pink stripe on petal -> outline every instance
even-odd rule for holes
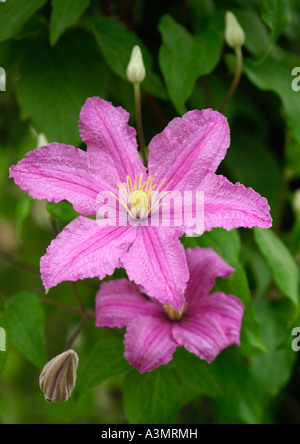
[[[135,239],[136,231],[133,227],[100,227],[96,220],[92,220],[84,217],[78,217],[67,226],[63,230],[51,243],[47,250],[47,252],[41,259],[41,273],[45,288],[47,290],[63,281],[74,281],[81,279],[96,277],[102,279],[107,275],[111,275],[114,271],[116,267],[120,267],[120,258],[128,249]]]
[[[272,219],[270,215],[270,208],[266,199],[262,197],[251,188],[247,188],[243,185],[239,183],[233,184],[225,177],[213,174],[208,174],[203,181],[199,189],[204,192],[204,229],[208,231],[215,227],[222,227],[228,230],[240,227],[250,228],[255,226],[269,229],[272,225]]]
[[[167,178],[163,188],[170,191],[179,190],[194,190],[198,188],[205,175],[210,172],[215,172],[221,162],[224,158],[230,143],[230,133],[228,124],[226,118],[219,113],[210,109],[201,111],[195,110],[187,113],[181,118],[176,118],[170,122],[163,132],[155,136],[149,144],[149,158],[148,169],[152,176],[154,183],[159,183],[165,178]]]
[[[139,315],[161,317],[162,311],[162,307],[157,305],[143,297],[137,286],[126,279],[122,279],[109,282],[104,282],[101,286],[96,298],[96,326],[100,327],[104,326],[121,328],[128,325],[135,317]]]
[[[235,270],[223,261],[223,259],[210,248],[204,248],[196,247],[195,249],[186,249],[187,260],[190,273],[190,277],[185,295],[189,304],[197,302],[201,298],[209,293],[212,289],[215,283],[217,277],[226,278],[230,276]]]
[[[233,344],[240,345],[240,334],[243,312],[244,308],[240,300],[233,296],[228,296],[219,292],[202,298],[198,304],[193,306],[192,312],[187,311],[185,315],[181,321],[173,324],[172,334],[174,339],[178,345],[183,346],[189,351],[195,354],[209,363],[213,362],[221,351]]]
[[[94,97],[87,100],[81,111],[79,125],[80,132],[82,140],[87,144],[88,152],[96,156],[102,166],[103,175],[107,169],[110,173],[110,180],[113,185],[119,182],[126,183],[127,174],[134,180],[135,173],[139,178],[140,173],[146,173],[146,170],[137,151],[136,130],[128,125],[129,113],[120,107],[116,108],[111,103],[96,97]]]
[[[137,236],[135,242],[121,260],[128,274],[129,279],[134,281],[137,285],[141,285],[145,290],[146,294],[152,298],[156,299],[162,303],[172,306],[175,310],[179,311],[183,308],[185,301],[183,294],[189,277],[189,275],[184,248],[174,233],[176,232],[167,228],[144,227],[139,226],[137,230]]]
[[[125,348],[125,357],[132,366],[136,367],[139,372],[142,373],[152,370],[160,365],[164,365],[171,361],[177,346],[172,337],[171,333],[172,325],[169,321],[152,317],[138,316],[128,325],[124,340]]]
[[[24,190],[28,191],[33,198],[57,202],[61,201],[65,199],[72,203],[75,210],[84,215],[96,215],[99,206],[96,201],[99,192],[107,189],[108,185],[100,177],[97,163],[92,162],[87,153],[72,146],[57,143],[53,143],[48,145],[27,153],[24,159],[10,169],[10,177],[14,178],[16,184]],[[108,189],[112,189],[110,185]]]

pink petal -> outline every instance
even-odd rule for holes
[[[96,326],[100,327],[104,326],[121,328],[128,325],[137,315],[152,316],[161,316],[162,310],[160,307],[143,297],[137,286],[126,279],[121,279],[109,282],[104,282],[101,286],[96,298]]]
[[[250,228],[255,226],[264,228],[268,228],[272,226],[272,219],[270,215],[270,208],[266,199],[262,197],[251,188],[247,188],[243,185],[239,183],[233,184],[225,177],[213,174],[209,174],[204,179],[200,187],[204,194],[204,228],[208,231],[215,227],[222,227],[228,230],[240,227]]]
[[[149,158],[148,169],[153,178],[153,183],[159,183],[165,178],[167,179],[164,185],[164,189],[171,191],[176,190],[193,190],[198,188],[205,175],[210,172],[215,172],[225,155],[230,143],[230,133],[228,124],[226,118],[222,115],[215,111],[209,109],[201,111],[196,110],[188,112],[181,118],[176,118],[170,122],[163,132],[155,136],[149,144]]]
[[[185,299],[183,295],[189,275],[184,248],[174,233],[170,228],[157,228],[150,226],[139,226],[137,230],[137,236],[135,242],[121,260],[128,274],[129,279],[134,281],[137,285],[141,285],[144,289],[146,294],[164,304],[168,304],[176,310],[179,311],[184,307]]]
[[[230,276],[235,270],[223,261],[223,259],[210,248],[204,248],[196,247],[195,249],[186,249],[187,260],[190,273],[190,277],[185,296],[190,305],[192,303],[196,303],[210,292],[214,286],[217,277],[226,278]]]
[[[87,100],[81,111],[79,125],[80,132],[82,140],[87,144],[88,152],[94,154],[99,160],[102,165],[102,172],[108,171],[106,178],[110,183],[115,184],[119,182],[125,183],[128,174],[133,181],[136,174],[139,178],[141,172],[145,174],[146,170],[137,151],[136,132],[134,128],[128,126],[129,114],[125,110],[120,107],[116,108],[110,103],[97,97],[94,97]]]
[[[95,277],[102,279],[107,275],[111,275],[114,272],[115,268],[120,266],[120,256],[126,252],[135,239],[136,233],[134,227],[100,227],[97,223],[97,221],[82,217],[78,217],[69,224],[51,243],[47,250],[47,252],[41,259],[41,274],[46,290],[66,280],[73,281],[80,279]]]
[[[193,312],[186,312],[186,314],[180,322],[174,323],[172,333],[174,339],[179,346],[183,346],[189,351],[195,354],[209,363],[213,362],[220,352],[232,344],[240,345],[240,334],[242,318],[244,309],[241,301],[233,296],[228,296],[219,292],[201,298],[197,305],[193,307]]]
[[[128,325],[124,340],[125,348],[125,357],[131,365],[137,368],[140,373],[150,371],[159,366],[164,365],[172,360],[172,356],[175,351],[177,346],[171,335],[172,324],[168,320],[161,318],[161,319],[152,317],[138,316]]]
[[[85,215],[96,215],[99,205],[96,201],[99,192],[106,189],[108,185],[100,178],[97,164],[91,162],[87,153],[71,146],[55,143],[39,148],[26,154],[25,158],[20,161],[17,165],[11,167],[10,171],[10,175],[22,189],[28,191],[33,198],[57,202],[61,201],[65,199],[72,203],[75,210]]]

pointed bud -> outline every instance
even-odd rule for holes
[[[225,39],[227,44],[232,48],[240,47],[244,45],[245,41],[245,34],[236,17],[233,13],[228,11],[226,14],[226,18]]]
[[[127,68],[127,77],[129,81],[135,84],[139,84],[140,83],[145,79],[146,73],[145,67],[143,61],[142,53],[140,47],[136,45],[133,49],[131,55],[130,61]]]
[[[43,133],[41,133],[38,135],[37,142],[37,148],[48,145],[49,143],[46,137]]]
[[[74,350],[69,350],[57,356],[46,364],[40,376],[40,389],[44,392],[46,401],[49,402],[64,402],[68,400],[75,386],[79,359],[77,354]]]

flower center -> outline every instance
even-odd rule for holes
[[[166,314],[171,321],[177,321],[181,320],[187,310],[188,302],[186,302],[183,308],[180,312],[178,312],[168,305],[165,305],[163,306]]]
[[[150,174],[146,182],[142,183],[143,175],[142,172],[138,182],[136,174],[133,183],[129,175],[127,178],[127,184],[117,183],[120,192],[118,197],[114,195],[114,196],[126,210],[131,217],[135,219],[145,219],[152,211],[152,213],[159,208],[161,199],[170,192],[164,192],[160,194],[159,191],[166,179],[163,180],[159,186],[152,184],[152,178]]]
[[[128,196],[127,201],[127,205],[129,210],[132,217],[136,219],[143,219],[147,217],[150,211],[150,204],[148,195],[144,192],[139,190],[131,192]]]

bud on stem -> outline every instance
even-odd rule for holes
[[[130,61],[127,68],[127,77],[129,81],[135,84],[140,84],[145,78],[146,74],[146,70],[143,61],[142,53],[140,47],[136,45],[133,49],[131,55]]]
[[[245,34],[236,17],[233,13],[228,11],[226,14],[226,18],[225,39],[227,44],[232,48],[242,47],[244,45],[245,41]]]
[[[44,392],[46,401],[49,402],[64,402],[68,400],[75,386],[79,359],[77,353],[72,350],[68,350],[52,359],[51,361],[46,364],[40,376],[40,389]]]

